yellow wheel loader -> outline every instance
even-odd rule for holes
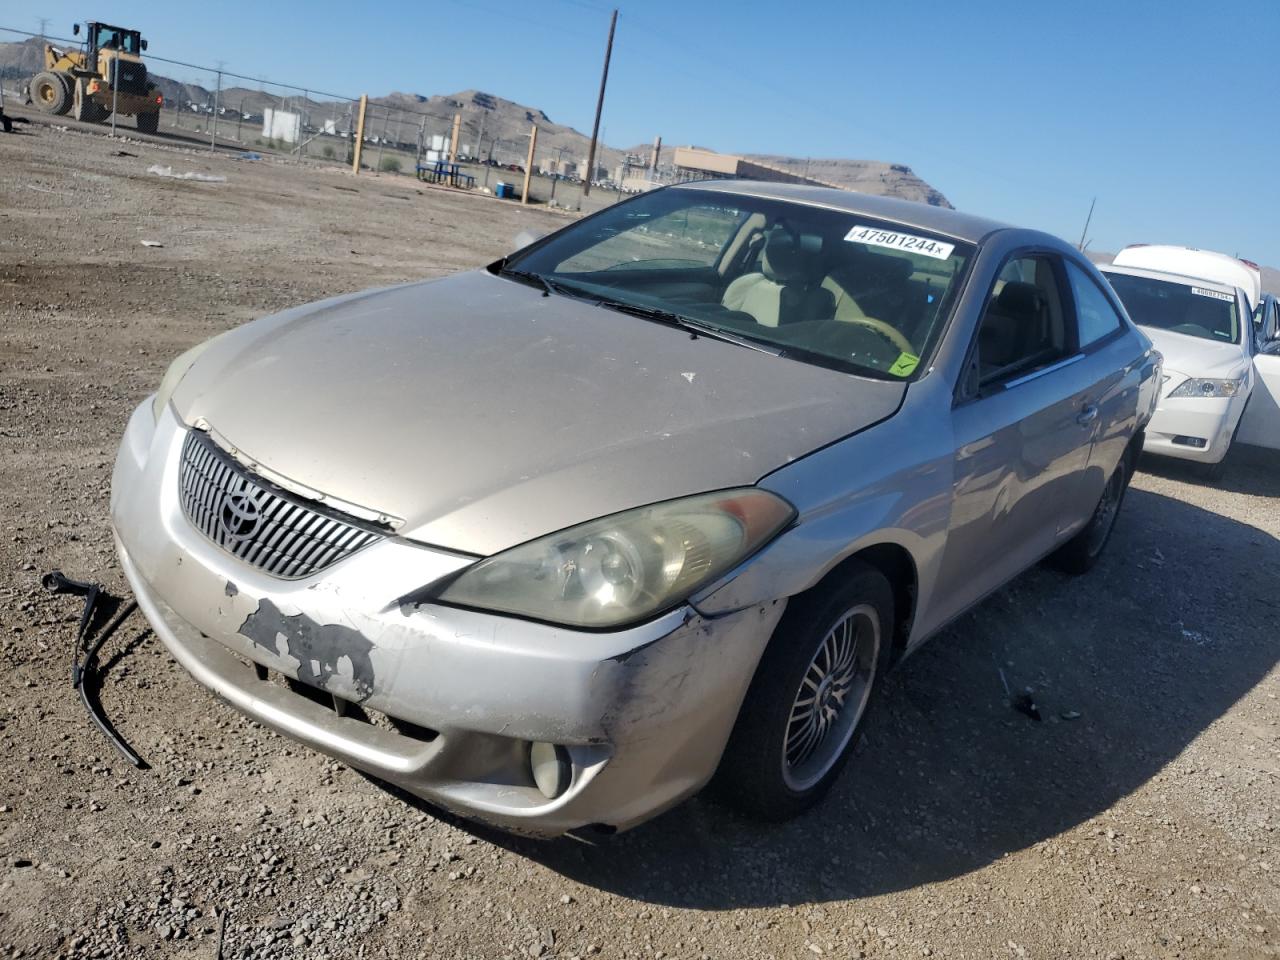
[[[85,42],[78,50],[45,44],[44,69],[33,77],[28,87],[28,97],[38,110],[51,114],[72,114],[77,121],[102,122],[111,115],[113,108],[117,115],[135,116],[139,132],[156,132],[163,98],[149,78],[140,54],[148,46],[138,31],[95,22],[87,22]],[[76,23],[73,33],[80,35],[80,25]]]

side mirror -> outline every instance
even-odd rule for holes
[[[73,26],[73,35],[78,36],[80,32],[80,24],[76,22]]]
[[[546,234],[527,229],[518,233],[514,238],[512,252],[515,252],[528,246],[543,238]]]
[[[148,48],[148,43],[146,39],[141,40],[141,49],[145,52]]]

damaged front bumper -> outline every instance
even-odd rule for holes
[[[178,462],[186,429],[169,408],[154,422],[149,400],[132,417],[114,469],[111,514],[120,560],[143,613],[176,659],[199,681],[247,716],[453,812],[520,832],[553,835],[594,823],[622,829],[655,815],[699,789],[715,770],[760,655],[785,605],[780,601],[708,620],[686,606],[639,627],[608,633],[585,632],[429,604],[402,608],[396,600],[457,571],[473,559],[389,536],[306,580],[280,580],[243,563],[204,537],[188,522],[179,502]],[[536,785],[529,762],[532,744],[548,744],[569,768],[566,787],[552,797]]]

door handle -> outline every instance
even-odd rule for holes
[[[1078,424],[1084,426],[1088,425],[1097,419],[1099,412],[1098,407],[1093,404],[1087,404],[1082,410],[1076,419]]]

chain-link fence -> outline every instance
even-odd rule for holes
[[[531,132],[538,123],[532,110],[513,120],[515,104],[478,92],[465,100],[397,94],[366,102],[361,136],[361,99],[240,73],[222,64],[201,66],[147,52],[141,55],[160,101],[155,134],[208,148],[353,167],[359,141],[360,169],[391,175],[415,176],[425,181],[521,200],[524,193]],[[590,194],[584,198],[585,148],[581,136],[556,125],[543,126],[528,181],[528,202],[590,212],[626,197],[622,182],[642,161],[602,147]],[[42,73],[45,43],[60,49],[79,50],[82,40],[42,36],[2,26],[0,34],[20,37],[21,54],[0,65],[0,82],[11,110],[16,103],[30,106],[29,84]],[[107,106],[87,117],[120,133],[144,128],[148,122]],[[79,92],[71,90],[63,113],[76,118]]]

